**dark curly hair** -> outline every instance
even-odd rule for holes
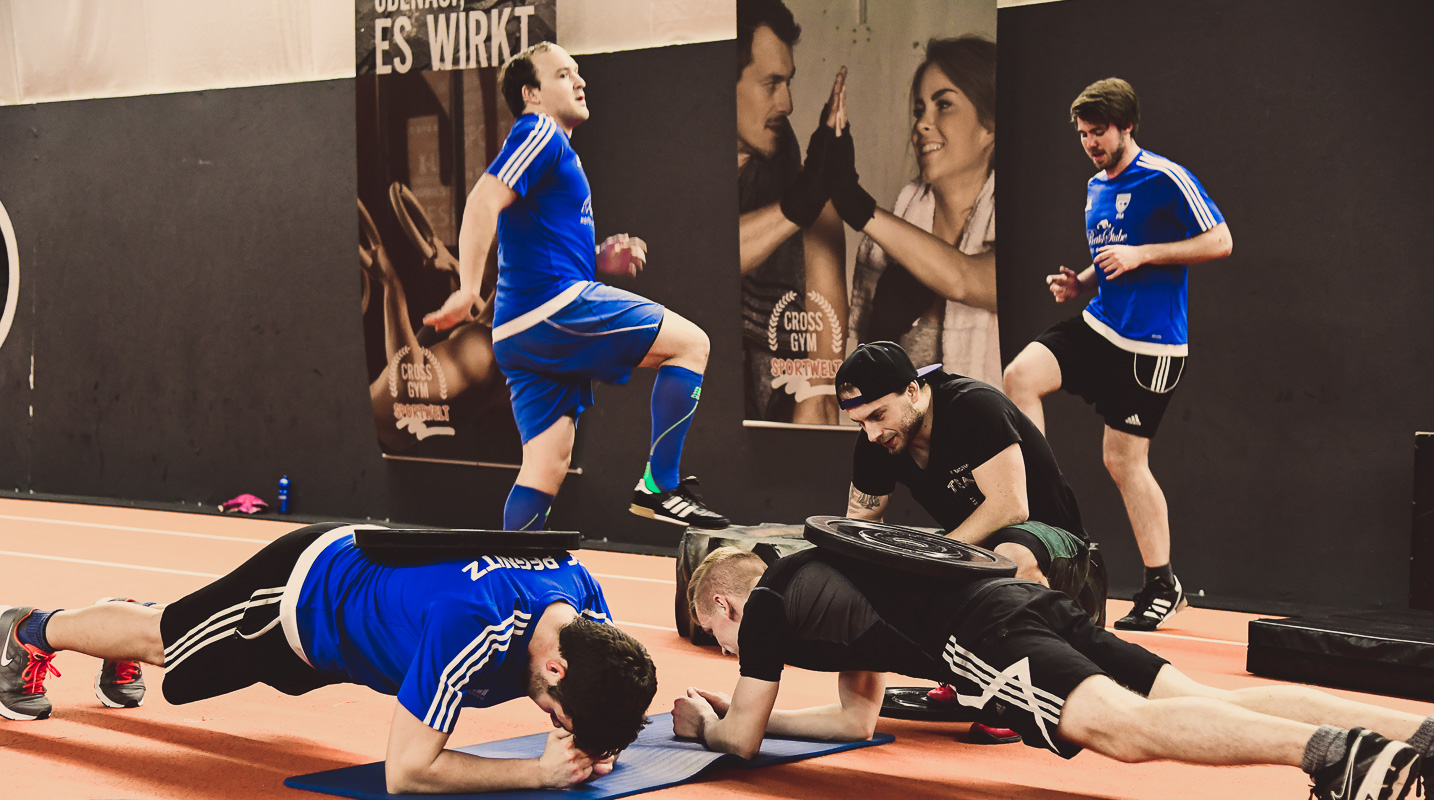
[[[550,692],[572,719],[575,745],[596,760],[616,754],[633,742],[648,720],[646,712],[656,692],[655,665],[645,649],[638,641],[614,625],[600,623],[578,616],[559,631],[559,653],[567,663],[565,675]]]

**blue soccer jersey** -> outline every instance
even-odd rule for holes
[[[595,233],[590,187],[578,157],[561,127],[549,115],[525,113],[514,123],[500,153],[487,170],[520,196],[514,203],[500,213],[498,222],[499,268],[494,323],[495,327],[535,309],[575,282],[595,279]]]
[[[355,546],[351,527],[328,533],[309,548],[291,580],[290,590],[298,584],[291,614],[302,657],[315,669],[338,680],[362,684],[382,693],[396,695],[403,707],[430,727],[445,733],[452,731],[461,706],[487,707],[528,694],[528,649],[533,627],[547,605],[562,600],[590,619],[608,622],[608,609],[599,585],[574,556],[525,558],[488,556],[424,566],[398,567],[375,564]]]
[[[1136,245],[1174,242],[1191,238],[1220,224],[1225,219],[1197,179],[1180,165],[1143,149],[1131,164],[1115,178],[1108,178],[1103,170],[1089,180],[1086,209],[1087,237],[1093,260],[1103,246],[1111,244]],[[1093,329],[1122,349],[1132,352],[1164,356],[1186,355],[1188,340],[1188,317],[1187,306],[1188,266],[1144,264],[1111,280],[1098,268],[1099,294],[1087,306],[1083,315]]]

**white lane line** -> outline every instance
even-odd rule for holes
[[[195,576],[209,578],[219,578],[223,575],[202,572],[155,567],[94,560],[0,550],[0,555],[16,557],[65,562],[162,573]]]
[[[1152,631],[1117,630],[1108,628],[1107,630],[1118,635],[1135,634],[1153,636],[1163,638],[1178,639],[1198,642],[1231,645],[1242,647],[1249,647],[1246,642],[1223,640]]]
[[[6,520],[49,524],[110,530],[151,533],[183,537],[245,543],[255,545],[267,545],[271,540],[253,539],[148,528],[115,525],[111,524],[58,520],[8,515],[0,515],[0,520]]]
[[[675,587],[675,582],[674,580],[639,577],[601,573],[589,572],[594,578],[605,578],[645,582],[670,585]]]

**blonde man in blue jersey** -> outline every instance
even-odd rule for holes
[[[624,384],[637,366],[657,369],[652,396],[652,439],[647,470],[635,489],[631,512],[682,526],[724,528],[729,520],[707,508],[694,489],[694,479],[679,477],[682,444],[697,407],[710,340],[698,326],[650,300],[594,280],[597,274],[635,276],[646,263],[646,244],[623,233],[596,245],[591,189],[568,136],[589,117],[584,80],[574,59],[559,46],[545,42],[526,49],[505,65],[499,79],[502,95],[516,119],[501,151],[469,195],[459,234],[460,288],[424,322],[442,330],[473,318],[473,306],[496,284],[493,336],[495,358],[508,383],[514,414],[523,444],[522,465],[504,509],[505,530],[541,529],[571,461],[577,418],[593,402],[592,381]]]
[[[1188,266],[1227,257],[1232,251],[1232,237],[1222,214],[1193,175],[1182,166],[1139,147],[1133,138],[1139,123],[1139,101],[1132,86],[1120,78],[1110,78],[1091,84],[1073,102],[1069,113],[1086,153],[1100,171],[1089,180],[1086,207],[1086,233],[1093,263],[1079,274],[1063,266],[1046,281],[1057,303],[1072,300],[1094,286],[1098,293],[1080,315],[1051,327],[1023,350],[1003,372],[1006,393],[1044,433],[1043,397],[1062,388],[1090,402],[1105,421],[1103,460],[1121,493],[1145,567],[1145,580],[1130,614],[1114,623],[1120,629],[1153,631],[1187,604],[1183,590],[1171,568],[1169,518],[1166,498],[1148,466],[1149,446],[1184,369],[1188,349],[1187,298]]]

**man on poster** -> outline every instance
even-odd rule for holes
[[[745,377],[745,414],[748,419],[836,425],[839,421],[830,371],[842,359],[847,313],[844,230],[822,184],[821,165],[810,149],[804,166],[801,148],[788,120],[793,110],[790,84],[795,73],[793,50],[802,30],[781,0],[738,0],[737,142]]]
[[[646,244],[625,234],[610,237],[596,248],[590,185],[568,137],[589,115],[578,65],[560,46],[544,42],[528,48],[505,65],[499,79],[501,91],[516,120],[501,151],[470,193],[459,232],[460,287],[424,322],[442,330],[472,318],[474,302],[496,284],[493,336],[495,358],[507,381],[523,447],[522,466],[505,505],[503,527],[510,531],[542,528],[571,461],[577,417],[593,403],[592,381],[625,384],[635,367],[655,368],[649,460],[630,507],[633,513],[684,526],[723,528],[729,520],[708,509],[679,471],[682,446],[698,402],[709,349],[708,337],[697,325],[647,299],[594,280],[595,274],[635,276],[646,263]]]
[[[1183,373],[1188,350],[1187,299],[1189,265],[1228,257],[1232,249],[1231,233],[1221,213],[1197,179],[1182,166],[1139,147],[1133,137],[1139,123],[1139,101],[1132,86],[1120,78],[1110,78],[1090,84],[1072,103],[1069,114],[1086,153],[1100,171],[1089,180],[1086,205],[1086,232],[1093,263],[1079,274],[1065,267],[1045,279],[1057,303],[1072,300],[1094,285],[1098,293],[1081,314],[1052,326],[1020,352],[1004,372],[1005,393],[1044,431],[1042,397],[1063,388],[1092,404],[1105,421],[1103,452],[1105,466],[1119,488],[1145,567],[1145,580],[1129,614],[1114,623],[1117,629],[1153,631],[1189,604],[1171,567],[1169,514],[1166,498],[1149,467],[1149,446]]]

